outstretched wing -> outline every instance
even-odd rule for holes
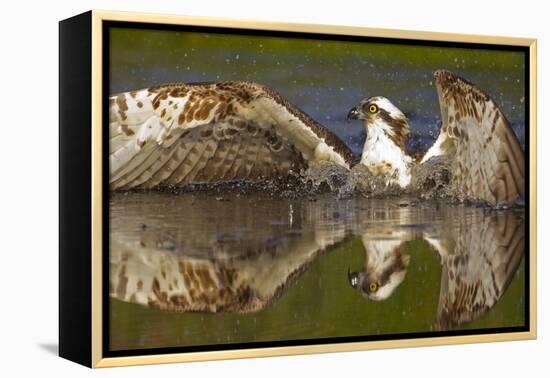
[[[496,204],[505,202],[512,203],[519,197],[523,197],[525,193],[525,183],[524,179],[525,169],[524,155],[516,136],[501,111],[492,99],[476,86],[445,70],[437,70],[434,75],[437,85],[441,112],[442,126],[439,138],[426,156],[446,154],[453,158],[453,180],[457,188],[466,195]]]
[[[118,94],[110,98],[109,152],[110,156],[110,189],[149,188],[160,186],[179,186],[191,183],[206,183],[239,179],[271,178],[288,175],[292,170],[297,170],[315,161],[326,160],[348,167],[353,159],[353,154],[336,136],[278,95],[260,84],[242,82],[224,82],[208,84],[174,84]]]
[[[525,226],[518,216],[512,212],[495,212],[483,218],[479,224],[474,225],[464,222],[460,224],[451,240],[446,240],[449,246],[454,246],[447,256],[445,249],[441,246],[431,243],[441,254],[443,264],[437,318],[437,324],[440,329],[449,329],[475,320],[492,308],[504,293],[515,273],[524,254],[524,248]]]

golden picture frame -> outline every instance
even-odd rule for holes
[[[60,215],[59,356],[89,367],[105,367],[395,348],[535,339],[536,328],[536,171],[536,39],[382,29],[331,25],[297,24],[104,11],[94,10],[60,22]],[[521,264],[521,273],[511,272],[496,300],[486,312],[498,303],[513,278],[518,299],[509,297],[507,301],[521,303],[514,308],[517,324],[511,325],[502,320],[507,310],[502,307],[490,319],[473,326],[432,330],[420,321],[406,328],[380,326],[379,332],[343,328],[333,310],[317,310],[327,316],[315,320],[315,326],[307,325],[313,309],[303,313],[299,304],[286,304],[286,311],[296,311],[286,319],[305,317],[301,324],[307,331],[267,336],[250,325],[234,326],[250,322],[266,327],[276,321],[263,315],[267,306],[264,302],[252,311],[258,318],[227,315],[222,322],[216,312],[232,311],[212,304],[187,311],[171,312],[169,307],[154,304],[149,296],[141,302],[111,287],[121,283],[108,277],[118,267],[110,256],[115,231],[108,227],[126,216],[113,210],[120,200],[110,195],[114,180],[110,178],[109,142],[109,103],[112,93],[134,91],[171,82],[178,76],[182,82],[218,82],[228,80],[256,81],[269,86],[319,118],[323,110],[315,109],[315,101],[326,107],[322,96],[333,98],[339,110],[344,97],[347,109],[327,113],[325,120],[342,125],[335,133],[347,141],[354,140],[344,123],[346,113],[364,97],[384,94],[351,85],[335,72],[348,70],[349,77],[366,72],[366,68],[350,66],[345,57],[336,66],[337,53],[355,57],[383,79],[397,83],[406,72],[397,66],[392,72],[381,71],[380,64],[400,55],[426,82],[426,99],[436,101],[433,79],[425,75],[433,64],[446,65],[438,68],[472,74],[476,79],[508,72],[502,79],[508,83],[487,90],[500,95],[494,100],[514,117],[511,123],[523,143],[526,177],[521,219],[521,255],[514,264]],[[176,339],[156,337],[170,332],[170,328],[191,322],[195,333],[203,327],[210,327],[218,321],[237,335],[221,329],[203,337],[184,333]],[[406,105],[417,89],[388,87],[386,92],[402,94],[401,103],[411,111],[418,103]],[[213,202],[218,206],[247,207],[239,199],[216,195],[204,203]],[[414,59],[431,49],[446,56],[434,64]],[[154,245],[155,252],[177,255],[177,246],[157,240]],[[296,60],[315,50],[304,67],[296,65]],[[338,270],[338,278],[348,279],[354,288],[352,273]],[[368,310],[380,314],[389,309],[380,307],[373,301]],[[302,91],[282,88],[277,83],[308,87]],[[424,122],[420,110],[410,116],[411,122]],[[452,65],[444,64],[450,50],[457,52]],[[410,208],[415,201],[404,203],[390,201],[392,206]],[[291,278],[294,284],[309,269],[309,265]],[[265,299],[269,304],[281,302],[286,289],[274,299]],[[403,227],[425,227],[422,218]],[[208,56],[221,60],[228,68],[208,62]],[[346,213],[337,206],[331,216],[341,218]],[[505,70],[500,68],[498,59],[510,59]],[[356,319],[342,310],[344,322]],[[197,56],[185,60],[180,55],[192,52]],[[144,233],[150,221],[139,220]],[[255,56],[264,52],[264,43],[267,51],[263,61]],[[128,105],[124,102],[115,109],[124,112]],[[472,51],[480,52],[469,62],[467,58]],[[160,48],[168,48],[166,56],[159,56]],[[156,61],[165,61],[165,67],[154,67]],[[341,297],[340,289],[325,289]],[[145,314],[147,303],[157,308]],[[287,71],[273,68],[286,63]],[[486,83],[496,82],[498,76],[491,76]],[[316,92],[320,86],[331,96]],[[329,84],[318,78],[326,73]],[[294,68],[300,74],[290,80]],[[123,281],[126,286],[132,277],[125,276]],[[356,47],[359,52],[349,51],[347,46]],[[164,206],[161,199],[152,206]],[[130,190],[129,198],[140,193]],[[320,286],[330,283],[319,278]],[[194,198],[189,206],[202,201]],[[290,216],[299,213],[291,207]],[[373,48],[373,56],[364,54]],[[308,282],[316,282],[311,273]],[[244,313],[242,306],[234,313]],[[380,78],[372,75],[373,83]]]

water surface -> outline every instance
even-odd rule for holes
[[[262,193],[180,193],[148,192],[144,193],[114,193],[111,199],[110,270],[111,292],[110,315],[111,320],[110,345],[113,350],[368,335],[520,326],[524,325],[524,226],[521,213],[488,211],[479,208],[403,198],[371,199],[360,197],[337,200],[330,194],[309,198],[288,199],[274,198]],[[348,273],[376,271],[374,255],[388,261],[397,256],[408,261],[400,269],[404,277],[385,300],[370,300],[360,287],[351,287]],[[186,294],[186,300],[171,300],[171,295]],[[165,283],[179,280],[179,290],[175,284],[170,291]],[[220,284],[220,276],[232,278]],[[194,287],[192,296],[185,290]],[[155,278],[160,282],[155,290]]]

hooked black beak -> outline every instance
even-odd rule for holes
[[[352,272],[351,273],[350,268],[348,268],[348,280],[352,288],[357,288],[359,281],[359,276],[357,272]]]
[[[359,115],[359,112],[356,107],[354,107],[349,111],[347,115],[347,121],[354,120],[358,119]]]

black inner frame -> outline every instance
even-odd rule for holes
[[[102,243],[103,259],[102,265],[103,277],[103,290],[102,294],[103,310],[102,316],[103,324],[101,332],[103,337],[102,353],[103,357],[118,357],[161,354],[261,348],[374,341],[427,338],[437,337],[526,332],[530,330],[530,216],[530,109],[530,55],[528,46],[515,46],[491,44],[447,42],[375,37],[336,35],[316,33],[257,30],[202,26],[176,25],[115,21],[102,21],[102,111],[102,125],[109,125],[108,105],[110,76],[109,66],[110,58],[110,27],[188,32],[199,32],[310,39],[315,39],[393,44],[415,45],[437,47],[454,47],[523,52],[525,71],[525,129],[525,154],[527,167],[526,174],[525,223],[526,230],[525,245],[525,325],[516,327],[490,328],[471,330],[457,330],[421,332],[398,334],[372,335],[324,338],[224,344],[120,350],[113,351],[109,349],[110,334],[109,277],[109,239],[110,235],[109,218],[109,160],[106,153],[102,158],[103,189]],[[109,138],[107,133],[103,131],[102,150],[108,151]]]

